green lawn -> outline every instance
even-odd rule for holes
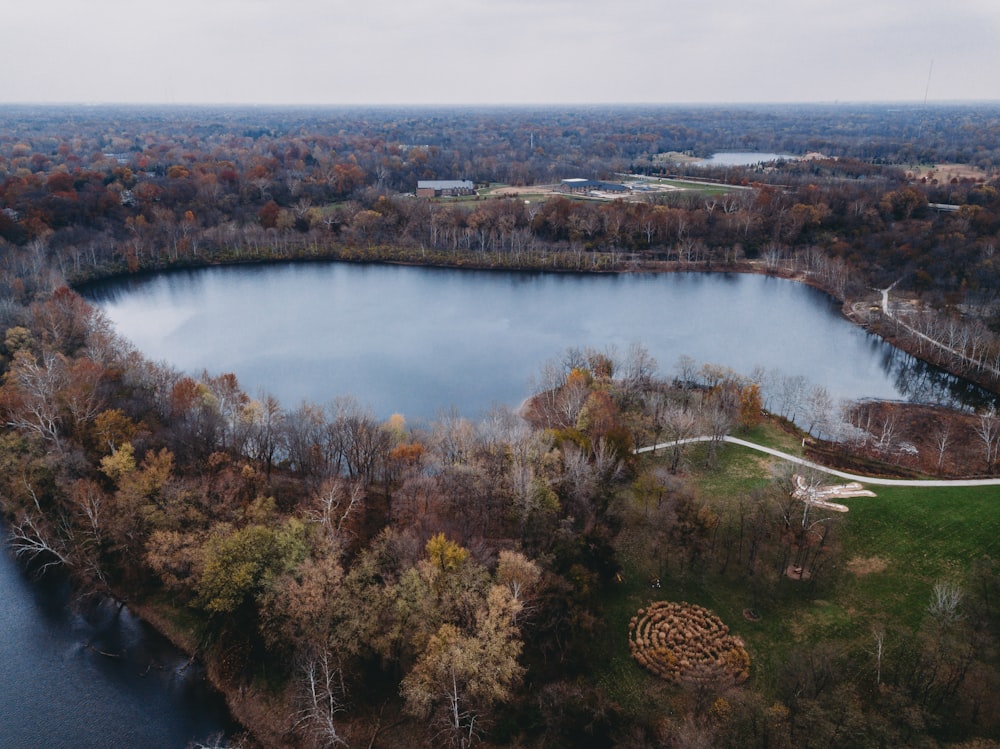
[[[876,615],[892,613],[912,625],[917,624],[925,609],[935,582],[944,579],[964,583],[975,560],[985,554],[1000,558],[1000,487],[947,488],[878,487],[877,498],[851,500],[843,535],[844,553],[848,559],[876,559],[886,562],[884,571],[847,575],[842,596],[861,611]]]
[[[708,564],[702,572],[681,578],[673,574],[664,575],[661,589],[651,589],[649,581],[657,572],[657,536],[654,518],[624,491],[619,499],[623,525],[617,544],[624,578],[605,604],[610,637],[602,644],[604,663],[602,682],[623,707],[640,715],[664,702],[663,697],[680,696],[632,661],[627,648],[627,624],[637,609],[655,600],[684,600],[709,607],[746,641],[753,663],[753,681],[765,685],[774,666],[799,644],[828,641],[846,649],[866,648],[875,625],[887,622],[914,632],[925,618],[935,581],[953,580],[974,596],[970,574],[974,561],[986,553],[1000,559],[1000,487],[955,488],[874,487],[878,497],[849,499],[850,512],[834,517],[836,544],[828,565],[815,586],[782,578],[760,609],[761,619],[750,622],[742,615],[753,599],[747,580],[738,574],[719,575],[717,564]],[[698,444],[686,451],[686,463],[700,500],[719,507],[772,481],[777,462],[750,450],[732,445],[723,446],[714,467],[705,467],[706,447]],[[765,424],[746,437],[797,454],[802,444],[793,436]],[[643,457],[644,462],[668,460],[665,454]]]

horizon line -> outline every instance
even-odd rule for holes
[[[944,99],[927,101],[919,99],[881,99],[785,101],[778,100],[766,101],[743,100],[739,101],[708,101],[668,102],[635,101],[549,102],[395,102],[276,102],[198,101],[178,102],[156,101],[49,101],[0,101],[0,107],[79,107],[90,108],[113,107],[150,107],[171,108],[194,107],[293,109],[418,108],[555,108],[614,107],[724,107],[747,106],[816,106],[905,105],[923,107],[966,105],[1000,105],[1000,98],[990,99]]]

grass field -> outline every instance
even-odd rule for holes
[[[982,168],[968,164],[950,163],[940,163],[938,164],[917,164],[906,167],[908,175],[915,181],[925,179],[929,182],[935,179],[940,183],[949,183],[952,179],[963,180],[984,180],[989,176]]]
[[[975,560],[985,554],[997,557],[1000,552],[1000,487],[954,488],[945,489],[901,487],[879,488],[877,499],[852,500],[843,537],[844,551],[848,559],[876,559],[884,561],[885,569],[876,572],[847,575],[840,596],[861,612],[879,615],[888,611],[912,626],[918,624],[929,600],[934,583],[940,580],[950,580],[961,584],[968,575]]]
[[[730,185],[714,184],[695,180],[658,178],[646,178],[641,181],[641,184],[652,185],[690,192],[696,192],[700,194],[711,195],[727,194],[744,188],[735,187]]]
[[[623,184],[635,186],[645,186],[653,188],[646,192],[635,192],[623,198],[627,200],[641,200],[648,196],[693,193],[704,195],[718,195],[730,193],[741,188],[695,181],[653,178],[640,180],[626,179]],[[605,203],[623,199],[622,195],[602,196],[566,193],[556,189],[552,186],[517,187],[494,184],[478,193],[478,198],[495,198],[514,197],[534,202],[543,202],[554,197],[560,197],[578,202],[592,202]],[[452,202],[476,202],[476,195],[459,198],[442,198],[437,200]]]
[[[838,647],[857,651],[868,647],[874,626],[885,623],[914,632],[926,618],[934,584],[945,579],[969,590],[972,564],[984,554],[1000,559],[1000,487],[942,489],[901,487],[876,487],[877,497],[845,500],[851,510],[828,521],[836,524],[834,550],[821,578],[813,584],[773,576],[767,584],[769,592],[763,601],[754,594],[753,583],[730,569],[724,576],[712,561],[696,574],[678,575],[676,568],[662,572],[656,561],[662,538],[648,509],[637,504],[626,491],[619,498],[623,526],[616,544],[623,570],[622,581],[605,604],[609,635],[603,645],[605,664],[603,683],[618,702],[638,716],[674,703],[684,695],[644,671],[629,656],[626,633],[630,616],[654,600],[682,600],[707,606],[746,641],[753,663],[751,681],[765,690],[776,664],[803,643],[836,642]],[[758,453],[732,445],[723,446],[714,467],[705,467],[705,445],[692,447],[684,457],[700,502],[718,509],[772,483],[784,469]],[[801,451],[797,438],[765,424],[747,438],[794,453]],[[745,618],[743,610],[752,606],[761,616],[754,622]],[[651,588],[650,578],[660,575],[662,588]],[[651,462],[668,460],[665,454],[643,458]]]

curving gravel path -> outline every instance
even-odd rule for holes
[[[828,474],[849,480],[868,484],[889,486],[948,487],[1000,486],[1000,478],[972,479],[894,479],[864,476],[841,471],[771,448],[731,436],[725,435],[721,439],[726,442],[738,445],[774,456],[781,459]],[[635,454],[650,452],[655,450],[673,447],[677,445],[712,441],[711,435],[662,443],[636,449]]]

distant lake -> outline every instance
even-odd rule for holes
[[[761,163],[766,163],[784,160],[796,160],[800,157],[791,155],[763,152],[719,152],[714,154],[710,158],[695,162],[699,165],[706,166],[750,166]]]
[[[304,400],[322,404],[344,395],[354,396],[381,418],[398,411],[409,419],[430,420],[452,407],[472,419],[499,403],[516,407],[528,395],[545,362],[561,357],[568,347],[614,348],[623,355],[632,343],[642,344],[669,376],[682,355],[748,374],[758,365],[786,376],[802,375],[810,385],[824,385],[834,399],[880,398],[946,402],[965,398],[963,383],[925,366],[844,319],[834,299],[800,283],[757,275],[693,273],[604,275],[476,271],[379,265],[309,263],[211,268],[121,280],[91,287],[83,293],[103,309],[116,329],[151,359],[162,360],[190,374],[233,372],[251,397],[267,392],[292,409]]]

